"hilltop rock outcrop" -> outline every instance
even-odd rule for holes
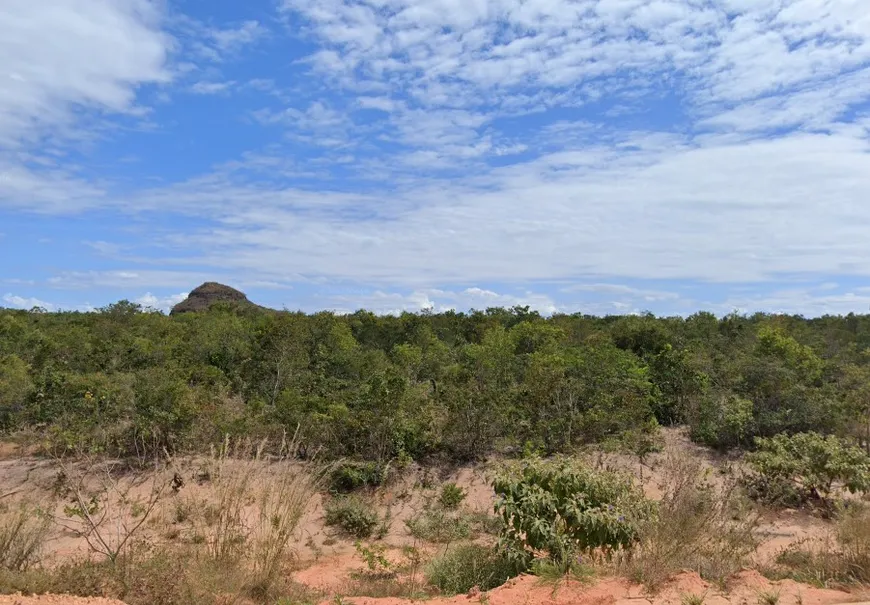
[[[170,312],[170,315],[208,310],[214,304],[222,302],[247,306],[257,306],[248,300],[247,296],[242,292],[229,286],[214,282],[206,282],[191,291],[186,299],[174,306]]]

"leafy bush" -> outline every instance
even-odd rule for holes
[[[347,493],[363,487],[375,487],[383,484],[386,480],[388,473],[386,468],[374,462],[358,462],[346,461],[336,465],[331,473],[329,482],[330,490],[334,493]]]
[[[15,571],[21,571],[25,570],[37,561],[49,531],[49,519],[38,515],[32,508],[23,505],[14,509],[4,508],[0,509],[0,569]]]
[[[551,460],[526,460],[508,467],[496,477],[493,486],[498,497],[496,508],[504,524],[500,537],[500,545],[527,564],[537,552],[544,552],[552,561],[561,562],[574,557],[580,552],[589,552],[600,548],[607,552],[629,546],[637,540],[639,523],[653,508],[630,478],[616,473],[592,470],[568,459]]]
[[[326,515],[325,521],[328,526],[336,526],[346,533],[357,538],[369,538],[381,522],[379,516],[371,504],[356,496],[345,496],[335,498],[328,503],[325,508]]]
[[[695,570],[705,579],[721,582],[741,568],[759,543],[756,533],[758,518],[747,510],[733,483],[717,489],[709,480],[708,473],[697,460],[687,457],[669,458],[660,486],[663,494],[654,514],[639,523],[637,544],[619,559],[618,568],[633,580],[655,586],[677,572],[687,569]]]
[[[746,459],[753,472],[745,478],[751,494],[760,499],[770,502],[789,496],[800,502],[815,501],[827,505],[831,503],[832,492],[837,485],[851,493],[867,492],[870,488],[870,454],[835,436],[824,436],[812,432],[793,435],[780,434],[773,437],[756,439],[757,451],[747,454]]]
[[[466,593],[475,587],[482,591],[486,591],[501,585],[526,570],[513,559],[489,547],[471,543],[455,545],[431,562],[426,572],[428,582],[446,594],[455,594]]]
[[[446,510],[456,510],[464,500],[466,496],[465,491],[454,483],[448,482],[443,485],[439,497],[439,504]]]

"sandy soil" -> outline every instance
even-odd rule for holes
[[[760,592],[771,591],[780,593],[779,605],[829,605],[859,600],[861,595],[812,588],[786,581],[773,584],[755,572],[742,573],[723,594],[693,574],[682,574],[655,597],[645,594],[642,588],[617,579],[604,579],[589,587],[572,582],[558,587],[540,585],[535,577],[521,577],[487,594],[432,599],[432,605],[455,605],[472,602],[494,605],[566,604],[595,605],[680,605],[684,594],[705,594],[704,605],[758,605]],[[404,522],[435,498],[444,481],[454,481],[468,493],[463,506],[472,510],[492,512],[494,496],[489,485],[488,464],[439,472],[412,466],[399,480],[371,495],[383,514],[390,514],[391,524],[383,542],[396,553],[405,544],[420,547],[409,534]],[[296,548],[297,564],[294,579],[331,596],[342,593],[353,571],[363,567],[352,542],[324,525],[323,495],[313,496],[300,525]],[[682,431],[665,430],[665,451],[649,456],[642,465],[629,455],[593,454],[589,462],[601,467],[626,470],[641,479],[645,492],[652,498],[659,497],[664,463],[675,452],[691,455],[710,468],[715,481],[725,482],[735,462],[692,444]],[[55,502],[55,514],[62,516],[64,500],[52,500],[57,481],[57,469],[51,462],[25,456],[17,447],[0,445],[0,504]],[[178,469],[186,482],[179,493],[168,493],[143,531],[154,540],[183,539],[188,528],[174,520],[180,503],[201,501],[212,497],[210,483],[198,480],[202,470],[201,460],[186,460]],[[795,510],[766,516],[761,527],[763,542],[754,559],[758,563],[770,562],[779,551],[798,541],[824,538],[832,527],[828,522]],[[49,565],[88,552],[82,539],[58,527],[51,536],[44,564]],[[0,596],[0,605],[62,605],[91,604],[118,605],[118,601],[52,596],[42,597]],[[406,605],[402,599],[379,599],[353,597],[346,600],[357,605]],[[148,492],[146,481],[138,491]],[[280,472],[277,466],[269,472]]]
[[[752,570],[737,575],[724,592],[701,579],[697,574],[686,572],[676,577],[655,594],[650,594],[641,586],[616,578],[602,579],[590,584],[573,581],[563,582],[556,586],[542,583],[534,576],[524,576],[510,581],[505,585],[483,594],[475,592],[447,598],[437,597],[425,602],[434,605],[465,605],[472,602],[487,605],[679,605],[688,594],[703,597],[704,605],[758,605],[761,594],[770,593],[779,595],[779,605],[829,605],[860,601],[862,596],[836,590],[820,589],[790,581],[772,582]],[[411,601],[398,598],[381,598],[353,597],[346,600],[357,605],[408,605]],[[321,605],[329,605],[333,600],[325,599]]]

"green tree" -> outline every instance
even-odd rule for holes
[[[18,355],[10,354],[0,358],[0,431],[11,428],[14,418],[24,407],[26,402],[34,390],[34,385],[29,373],[29,367]]]

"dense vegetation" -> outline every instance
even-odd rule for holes
[[[863,448],[870,447],[870,316],[812,318],[764,315],[716,317],[708,313],[680,317],[555,315],[546,319],[526,308],[379,317],[364,310],[347,316],[280,312],[221,304],[206,312],[167,316],[123,301],[93,313],[0,310],[0,431],[37,436],[58,452],[70,447],[123,455],[153,451],[195,449],[229,434],[262,437],[296,433],[302,456],[348,457],[378,463],[442,456],[458,462],[497,452],[567,453],[586,443],[617,440],[641,450],[658,425],[689,424],[694,439],[719,448],[752,447],[755,438],[812,431],[840,436]]]

